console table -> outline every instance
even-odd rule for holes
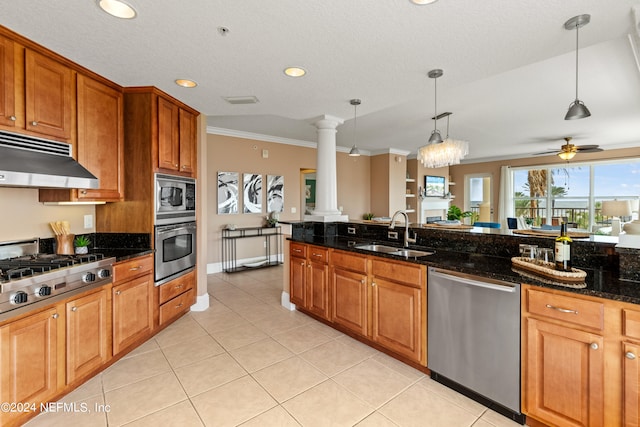
[[[274,227],[251,227],[222,230],[222,268],[224,272],[230,273],[242,271],[250,269],[270,267],[283,264],[279,257],[282,249],[282,235],[280,226]],[[244,239],[258,239],[262,239],[264,246],[265,253],[263,259],[255,262],[249,262],[238,265],[237,256],[237,243]]]

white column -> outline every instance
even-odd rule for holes
[[[348,215],[342,215],[337,208],[337,183],[336,160],[336,140],[337,126],[343,124],[343,120],[335,116],[324,115],[314,122],[318,133],[317,156],[316,179],[316,193],[315,208],[312,215],[306,215],[305,220],[328,222],[337,221],[348,221]]]

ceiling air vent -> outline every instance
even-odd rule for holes
[[[241,104],[254,104],[259,102],[258,98],[255,96],[237,96],[233,97],[224,97],[222,98],[230,104],[236,105]]]

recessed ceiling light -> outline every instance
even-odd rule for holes
[[[192,88],[197,86],[197,84],[195,81],[187,79],[176,79],[175,82],[177,85],[183,87],[188,88]]]
[[[134,8],[125,2],[120,0],[97,0],[97,3],[100,8],[107,13],[113,16],[124,19],[131,19],[135,18],[137,14]]]
[[[285,68],[284,72],[287,76],[294,77],[301,77],[305,75],[306,74],[306,70],[300,67],[289,67]]]
[[[413,3],[417,5],[427,5],[435,2],[438,0],[409,0]]]

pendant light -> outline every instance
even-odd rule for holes
[[[353,138],[353,146],[349,152],[349,156],[356,157],[361,155],[361,154],[356,144],[357,117],[357,106],[361,104],[361,100],[359,99],[351,99],[350,104],[354,106],[354,115]]]
[[[578,99],[578,52],[579,48],[578,39],[579,28],[587,25],[590,21],[590,14],[584,14],[573,17],[564,24],[566,30],[576,30],[576,96],[575,101],[571,103],[569,108],[565,116],[565,120],[582,119],[592,115],[584,103]]]
[[[437,79],[443,75],[443,70],[439,69],[435,69],[428,72],[428,77],[434,79],[434,115],[436,118],[434,121],[434,128],[429,139],[429,143],[436,144],[441,143],[443,140],[440,133],[437,128]]]

